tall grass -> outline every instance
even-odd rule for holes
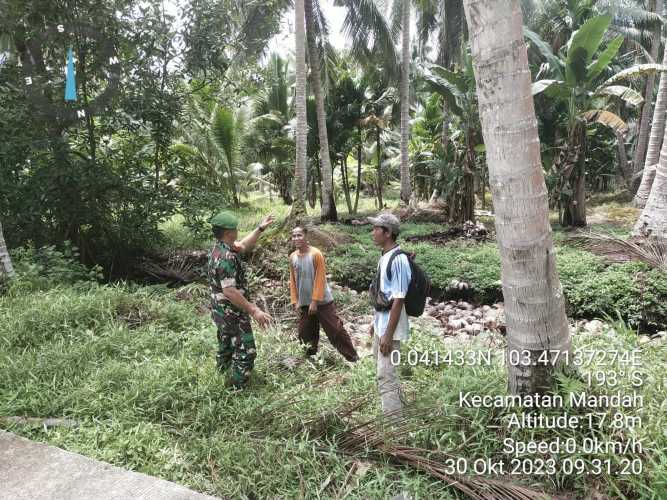
[[[416,498],[453,498],[457,495],[438,481],[408,467],[394,467],[382,452],[371,448],[348,456],[341,447],[341,440],[360,422],[372,420],[379,414],[373,362],[369,357],[350,367],[325,344],[314,362],[304,362],[293,333],[279,333],[278,329],[257,332],[258,360],[249,388],[238,394],[223,388],[224,378],[214,370],[215,332],[209,317],[198,315],[192,302],[178,300],[175,293],[162,287],[92,286],[60,287],[38,293],[0,297],[0,416],[65,417],[80,422],[78,428],[25,426],[0,419],[3,428],[114,464],[172,480],[204,492],[235,498],[283,497],[288,498],[387,498],[404,492]],[[400,438],[408,445],[472,459],[483,457],[502,458],[502,439],[506,434],[507,411],[458,407],[459,390],[491,395],[505,392],[505,371],[497,362],[489,366],[401,366],[400,371],[412,413],[406,425],[410,431]],[[608,438],[624,439],[633,434],[644,441],[643,474],[627,476],[602,475],[593,477],[565,475],[508,478],[552,491],[569,491],[581,497],[595,488],[613,497],[658,498],[667,491],[664,366],[667,358],[664,347],[650,343],[642,347],[645,407],[639,411],[645,424],[636,430],[617,430]],[[635,347],[636,337],[620,322],[611,334],[575,337],[576,346],[594,349],[627,349]],[[417,329],[405,349],[446,352],[442,344],[430,331]],[[362,395],[371,402],[359,408],[345,421],[327,417]],[[514,438],[550,439],[577,434],[577,431],[520,431]],[[561,392],[574,388],[578,380],[563,378]],[[324,432],[317,433],[312,422],[324,425]],[[602,457],[618,462],[619,456]]]

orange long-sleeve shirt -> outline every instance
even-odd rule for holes
[[[324,257],[320,250],[313,246],[309,246],[308,251],[301,256],[297,250],[291,254],[289,259],[290,263],[290,294],[292,304],[298,304],[302,306],[308,305],[314,300],[321,304],[326,304],[333,301],[331,291],[326,280],[326,266]]]

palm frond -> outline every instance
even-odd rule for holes
[[[578,240],[583,242],[598,253],[609,255],[616,260],[625,260],[634,259],[645,263],[651,267],[667,274],[667,243],[652,239],[633,240],[633,239],[626,240],[612,234],[596,233],[577,235],[574,240]]]
[[[215,111],[212,127],[213,134],[217,144],[223,152],[229,168],[233,168],[234,164],[234,151],[236,144],[236,123],[234,115],[232,111],[224,107],[220,107]]]
[[[274,0],[267,5],[263,2],[245,2],[241,4],[242,6],[243,23],[240,31],[239,42],[239,46],[243,48],[235,59],[237,63],[241,63],[251,57],[257,57],[264,53],[268,45],[268,41],[276,34],[280,32],[280,21],[283,16],[293,5],[293,0]]]
[[[320,411],[298,415],[275,424],[281,426],[280,434],[289,435],[306,431],[313,440],[335,444],[338,450],[346,455],[361,456],[365,459],[383,463],[387,462],[421,471],[439,480],[474,500],[526,500],[547,497],[543,492],[507,481],[486,478],[476,475],[450,474],[445,465],[449,460],[460,458],[449,453],[406,445],[406,437],[425,427],[436,418],[441,419],[446,417],[441,406],[415,405],[404,408],[400,414],[389,414],[379,418],[355,421],[354,417],[360,410],[371,403],[368,394],[360,394],[350,398],[324,413]],[[286,408],[295,407],[299,401],[290,395],[289,401],[281,401],[262,414],[267,427],[273,423],[269,419],[277,413],[284,415]],[[295,422],[295,424],[286,426],[285,422]]]
[[[618,26],[634,27],[643,30],[650,31],[662,28],[665,21],[664,17],[658,13],[652,12],[644,8],[635,2],[629,2],[622,0],[599,0],[596,5],[597,10],[602,13],[611,14],[614,18],[613,23]]]
[[[416,33],[418,42],[420,49],[420,53],[423,55],[425,48],[431,37],[438,27],[440,23],[438,18],[439,10],[438,2],[434,0],[414,0],[415,7],[416,21],[417,28]]]
[[[381,62],[393,78],[397,78],[400,73],[397,53],[392,32],[388,22],[380,7],[379,3],[373,0],[335,0],[334,5],[345,7],[347,11],[342,30],[351,41],[351,54],[359,60],[369,63],[377,62],[378,57],[382,58]]]

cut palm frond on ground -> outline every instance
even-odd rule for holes
[[[667,244],[658,241],[649,239],[623,239],[612,234],[594,233],[575,235],[570,239],[574,242],[581,241],[585,247],[593,252],[603,256],[614,262],[624,262],[630,260],[638,260],[648,265],[652,268],[660,270],[667,273]]]

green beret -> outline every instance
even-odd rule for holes
[[[238,225],[238,219],[231,212],[225,211],[221,211],[210,219],[209,221],[212,226],[216,226],[225,229],[237,229]]]

